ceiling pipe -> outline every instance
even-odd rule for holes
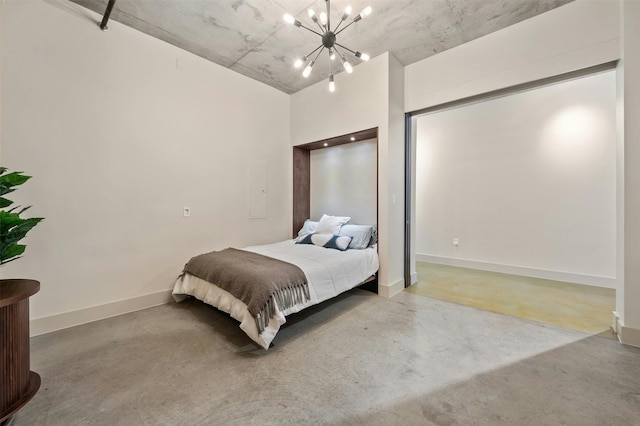
[[[107,25],[111,12],[116,0],[109,0],[102,20],[100,24],[100,26],[101,30],[105,31],[108,29]]]

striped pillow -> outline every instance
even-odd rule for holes
[[[343,251],[347,250],[352,238],[348,236],[342,236],[327,234],[311,234],[307,235],[303,235],[296,240],[296,244],[310,244],[327,248],[337,249]]]

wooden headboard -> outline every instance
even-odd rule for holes
[[[311,160],[311,151],[326,148],[373,139],[377,141],[378,135],[378,129],[377,127],[336,137],[299,145],[293,147],[293,213],[292,234],[294,238],[306,219],[310,218],[311,202],[310,196]],[[377,197],[376,199],[376,218],[377,216]]]

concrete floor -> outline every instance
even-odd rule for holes
[[[390,300],[362,290],[355,290],[290,318],[269,351],[256,348],[231,319],[196,301],[165,305],[32,338],[32,369],[42,375],[41,391],[16,415],[15,426],[52,425],[266,425],[270,424],[439,425],[638,425],[640,421],[640,349],[622,345],[612,340],[402,292]]]
[[[424,262],[415,262],[418,275],[418,283],[410,287],[406,291],[447,301],[514,316],[587,333],[617,339],[611,329],[612,313],[615,309],[615,289],[606,288],[506,274]]]

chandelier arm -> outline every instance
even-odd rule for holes
[[[341,44],[336,42],[335,45],[337,45],[353,54],[355,57],[356,52]]]
[[[335,34],[336,36],[345,30],[349,27],[356,22],[355,20],[351,22],[340,30],[341,31],[335,32]]]
[[[330,0],[325,0],[327,17],[327,31],[330,31],[330,15],[331,17],[330,10]]]
[[[306,25],[301,24],[300,27],[305,29],[321,37],[323,36],[323,34],[319,33],[312,29],[305,26]]]
[[[313,61],[314,63],[320,55],[324,49],[325,47],[322,45],[320,45],[321,49],[316,56]]]
[[[338,31],[340,27],[345,20],[346,19],[341,19],[339,23],[333,31],[336,34],[340,33]]]
[[[334,44],[334,48],[333,48],[336,53],[341,60],[344,61],[345,59],[341,52],[337,49],[336,45],[338,45],[337,42],[335,46]]]
[[[306,55],[303,57],[308,58],[312,55],[322,47],[324,46],[321,44]]]

